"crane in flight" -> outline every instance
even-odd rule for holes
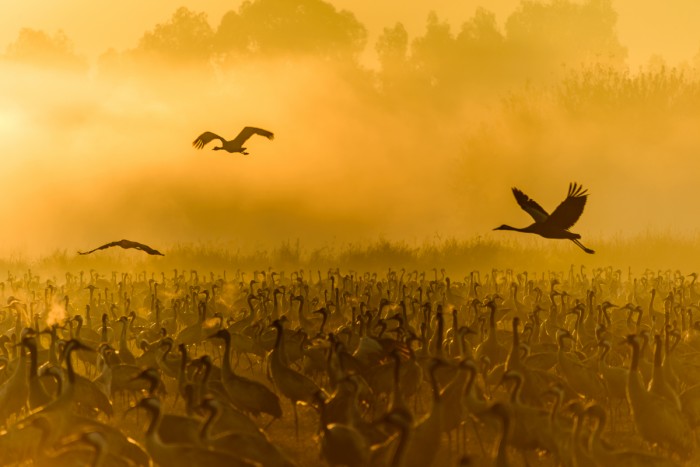
[[[143,251],[150,255],[157,255],[164,256],[164,254],[144,244],[124,239],[118,241],[110,242],[89,251],[84,252],[78,251],[78,254],[82,255],[86,255],[92,253],[96,251],[118,246],[125,249],[135,249]]]
[[[537,234],[545,238],[560,239],[569,239],[587,253],[591,254],[595,251],[586,247],[579,241],[581,235],[568,231],[579,219],[584,209],[588,196],[587,191],[575,183],[570,183],[567,197],[550,215],[537,203],[517,188],[513,187],[512,191],[519,206],[531,216],[535,222],[525,228],[516,228],[505,224],[498,227],[493,230],[506,230]]]
[[[234,139],[227,141],[222,137],[212,132],[207,131],[203,133],[192,142],[193,146],[198,149],[202,149],[207,144],[213,140],[217,139],[221,141],[221,146],[214,147],[213,150],[224,150],[230,153],[240,152],[245,155],[249,154],[243,144],[252,136],[257,134],[265,137],[271,140],[274,139],[274,134],[270,131],[259,128],[249,126],[245,126]]]

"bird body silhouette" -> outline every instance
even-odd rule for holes
[[[274,139],[274,134],[270,131],[255,127],[245,126],[234,139],[228,141],[216,134],[208,131],[203,133],[196,139],[192,143],[195,148],[200,149],[213,140],[218,139],[222,142],[220,147],[214,147],[213,150],[224,150],[230,153],[240,152],[245,155],[249,154],[243,144],[252,136],[256,134],[263,136],[271,140]]]
[[[584,209],[588,194],[582,186],[570,182],[567,198],[550,214],[537,203],[517,188],[513,187],[512,191],[519,206],[531,216],[535,222],[524,228],[516,228],[505,224],[498,227],[493,230],[508,230],[536,234],[545,238],[558,239],[569,239],[587,253],[591,254],[595,251],[586,247],[579,241],[581,235],[568,231],[579,219]]]
[[[98,247],[89,251],[84,252],[78,251],[78,254],[82,255],[86,255],[92,253],[96,251],[113,247],[118,246],[125,249],[135,249],[143,251],[150,255],[157,255],[164,256],[164,254],[144,244],[124,239],[123,240],[111,242]]]

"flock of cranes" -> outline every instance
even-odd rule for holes
[[[483,275],[476,271],[457,281],[436,270],[426,273],[389,270],[381,274],[334,270],[324,272],[266,270],[247,274],[154,273],[66,274],[64,280],[38,277],[32,271],[0,281],[0,376],[0,465],[75,466],[286,466],[303,465],[420,467],[443,465],[543,465],[580,466],[641,465],[645,466],[696,465],[700,460],[696,436],[700,421],[700,293],[695,274],[647,271],[637,278],[609,268],[591,271],[572,269],[566,273],[535,273],[494,270]]]
[[[242,146],[252,135],[258,135],[263,136],[271,140],[274,139],[274,134],[270,131],[255,127],[245,126],[233,140],[227,140],[212,132],[207,131],[203,133],[194,140],[192,144],[195,148],[200,149],[212,141],[217,139],[221,141],[221,146],[216,146],[211,149],[215,150],[224,150],[230,153],[241,153],[248,156],[247,148]],[[110,242],[88,251],[83,252],[79,250],[78,254],[85,255],[101,250],[113,247],[118,246],[124,249],[134,249],[142,251],[150,255],[156,255],[165,256],[161,252],[145,244],[129,240],[123,239],[122,240]]]
[[[580,241],[581,235],[568,231],[579,219],[584,209],[587,199],[587,190],[573,182],[569,187],[567,198],[559,205],[550,216],[538,203],[531,199],[517,188],[511,188],[517,202],[524,211],[531,215],[535,222],[526,228],[515,228],[508,225],[501,225],[493,230],[508,230],[536,234],[545,238],[556,239],[569,239],[586,253],[593,254],[594,250],[585,247]],[[218,135],[208,131],[203,133],[192,143],[195,148],[200,149],[213,140],[217,139],[221,141],[221,146],[212,148],[214,150],[225,150],[230,153],[238,152],[247,155],[246,148],[241,146],[251,137],[256,134],[273,140],[274,136],[272,132],[254,127],[247,126],[232,140],[228,141]]]
[[[587,199],[587,190],[575,183],[570,183],[566,199],[550,214],[536,202],[530,198],[515,186],[512,191],[519,206],[533,218],[534,223],[524,228],[517,228],[503,224],[493,230],[505,230],[536,234],[545,238],[556,239],[569,239],[586,253],[593,254],[594,250],[585,247],[580,241],[581,235],[568,231],[578,220],[583,212]],[[240,152],[245,155],[249,154],[243,145],[252,136],[257,134],[272,140],[275,135],[271,132],[257,127],[245,126],[233,140],[227,140],[212,132],[206,131],[196,138],[192,144],[196,149],[201,149],[210,142],[217,139],[221,141],[221,146],[214,146],[212,150],[224,150],[230,153]],[[164,255],[158,251],[141,243],[127,240],[115,241],[86,252],[79,252],[79,254],[88,254],[98,250],[118,246],[126,249],[131,248],[141,250],[151,255]]]

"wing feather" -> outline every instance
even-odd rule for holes
[[[255,134],[263,136],[271,140],[274,139],[274,134],[270,131],[255,127],[245,126],[241,131],[234,140],[236,142],[240,145],[244,144],[245,141]]]
[[[86,252],[84,252],[78,251],[78,254],[83,255],[91,254],[92,253],[96,251],[116,246],[120,243],[118,242],[110,242],[106,244],[105,244],[93,249]]]
[[[512,191],[517,202],[521,208],[525,211],[538,223],[545,222],[550,217],[546,210],[545,210],[537,203],[517,188],[513,187]]]
[[[122,248],[127,249],[131,248],[140,250],[145,252],[151,255],[159,255],[164,256],[164,254],[144,244],[124,239],[124,240],[110,242],[93,249],[89,251],[85,252],[78,251],[78,254],[82,255],[86,255],[92,253],[96,251],[118,246]]]
[[[212,132],[207,131],[201,134],[198,138],[193,141],[192,145],[197,149],[201,149],[207,144],[215,139],[220,139],[223,145],[226,141],[220,136]]]
[[[586,189],[576,183],[570,183],[567,198],[559,204],[547,221],[547,223],[557,228],[564,229],[568,229],[576,223],[582,214],[586,203],[588,194]]]

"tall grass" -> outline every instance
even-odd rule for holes
[[[272,269],[289,271],[301,269],[315,272],[338,268],[342,273],[371,271],[381,273],[389,270],[426,271],[445,269],[448,275],[463,277],[473,270],[512,269],[534,271],[566,271],[572,265],[581,265],[591,268],[612,267],[642,271],[648,268],[655,270],[680,270],[686,273],[700,270],[700,233],[681,237],[668,233],[646,232],[634,237],[616,236],[604,239],[589,238],[584,242],[597,252],[588,256],[568,241],[549,241],[535,237],[502,238],[493,234],[465,239],[451,238],[425,241],[413,244],[405,241],[391,241],[381,238],[373,241],[312,247],[299,240],[282,242],[277,248],[241,250],[232,245],[210,243],[192,244],[175,244],[164,250],[166,257],[149,256],[137,251],[113,249],[82,256],[63,250],[58,250],[48,255],[34,258],[17,254],[0,259],[0,270],[18,276],[29,269],[45,278],[61,278],[68,272],[75,274],[94,270],[108,276],[113,271],[126,271],[170,274],[175,269],[185,272],[195,269],[203,272],[228,273]]]

